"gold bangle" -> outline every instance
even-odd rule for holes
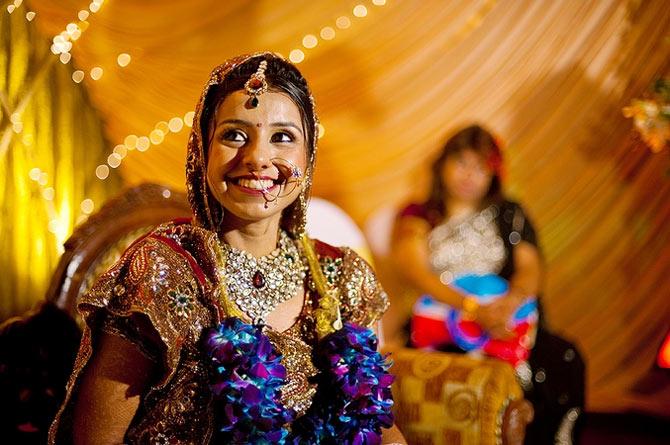
[[[479,308],[479,303],[476,297],[470,296],[466,296],[463,300],[462,306],[464,314],[464,318],[471,320],[475,318]]]

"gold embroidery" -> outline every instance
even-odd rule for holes
[[[302,339],[300,326],[303,322],[299,319],[296,324],[283,333],[268,331],[268,336],[275,347],[283,356],[282,362],[287,372],[286,383],[282,389],[282,403],[288,408],[294,409],[299,417],[303,415],[311,405],[314,396],[317,390],[316,384],[308,382],[310,378],[314,377],[318,372],[312,361],[312,347]]]
[[[343,248],[344,255],[337,285],[342,291],[341,300],[343,317],[349,321],[366,327],[370,327],[381,318],[384,312],[388,309],[389,303],[388,295],[384,292],[374,274],[370,265],[352,250],[348,248]]]
[[[175,289],[172,289],[167,292],[170,298],[169,306],[181,317],[188,317],[192,312],[194,305],[194,298],[191,294],[191,291],[187,288],[179,286]]]

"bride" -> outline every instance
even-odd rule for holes
[[[133,244],[81,300],[78,308],[87,323],[65,401],[51,427],[49,443],[172,443],[406,443],[392,421],[389,362],[376,351],[377,340],[373,330],[389,302],[368,264],[348,248],[336,248],[305,236],[305,214],[315,163],[317,117],[306,81],[296,67],[273,53],[261,53],[232,59],[213,70],[197,107],[187,154],[187,187],[194,218],[167,222]]]

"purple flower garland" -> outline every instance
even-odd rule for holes
[[[281,357],[259,327],[250,325],[232,317],[205,332],[204,349],[212,369],[211,388],[215,398],[217,439],[230,443],[287,444],[336,444],[375,445],[381,443],[381,429],[393,425],[391,385],[394,377],[388,373],[390,362],[377,351],[377,338],[371,330],[346,322],[344,327],[321,340],[315,352],[315,363],[321,371],[317,377],[318,389],[312,405],[302,417],[295,419],[295,412],[284,407],[281,402],[281,390],[286,378],[286,371],[281,362]],[[291,422],[290,432],[285,426]]]

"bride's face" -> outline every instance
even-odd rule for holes
[[[295,166],[304,175],[307,162],[306,137],[304,133],[300,111],[294,102],[283,93],[267,92],[259,97],[259,105],[255,108],[248,107],[249,96],[243,91],[236,91],[227,96],[217,109],[214,117],[215,123],[208,150],[207,183],[213,195],[227,212],[244,221],[257,221],[277,216],[297,198],[303,185],[294,179],[287,180],[291,175],[291,167]]]

